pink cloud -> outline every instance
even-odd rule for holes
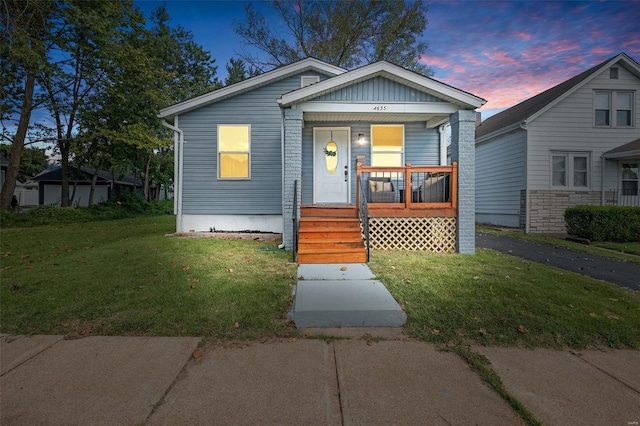
[[[596,47],[591,49],[591,53],[598,54],[609,55],[615,52],[612,50],[614,49],[602,47]]]
[[[533,34],[524,32],[518,32],[511,35],[522,40],[527,41],[531,40],[533,38]]]

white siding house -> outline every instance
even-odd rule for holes
[[[640,155],[640,65],[626,54],[622,53],[538,95],[487,119],[476,128],[476,219],[477,223],[524,228],[528,233],[565,233],[564,212],[566,208],[578,205],[639,205],[638,172]]]

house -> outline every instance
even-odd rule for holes
[[[5,157],[4,153],[0,153],[0,187],[1,189],[4,184],[5,180],[7,171],[9,165],[9,161]]]
[[[466,253],[474,253],[474,110],[486,102],[479,97],[384,61],[348,71],[312,58],[308,58],[163,109],[159,115],[164,125],[174,131],[175,161],[175,209],[178,232],[219,230],[224,231],[256,231],[282,233],[284,246],[298,254],[299,262],[342,261],[366,261],[365,243],[374,248],[409,247]],[[446,166],[446,143],[443,128],[450,121],[452,128],[454,166]],[[443,192],[439,198],[429,196],[439,190]]]
[[[82,167],[78,170],[70,168],[69,187],[69,197],[72,198],[71,205],[88,208],[92,177],[96,175],[93,199],[94,204],[106,201],[110,198],[111,194],[126,190],[131,191],[142,188],[142,182],[132,176],[114,174],[106,171]],[[42,172],[34,177],[29,181],[38,183],[38,205],[61,205],[62,191],[62,167],[56,166]]]
[[[476,129],[476,219],[478,223],[522,228],[531,233],[565,233],[564,212],[566,208],[578,205],[639,205],[638,168],[640,161],[640,65],[625,53],[621,53],[552,88],[483,121]]]

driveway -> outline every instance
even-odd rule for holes
[[[635,290],[640,292],[640,264],[636,263],[619,261],[578,251],[501,235],[476,233],[476,247],[491,249],[528,260],[548,265],[578,273],[609,282]]]

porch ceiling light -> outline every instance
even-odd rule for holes
[[[366,143],[365,135],[363,134],[358,134],[358,136],[357,143],[362,146],[363,145],[367,144]]]

